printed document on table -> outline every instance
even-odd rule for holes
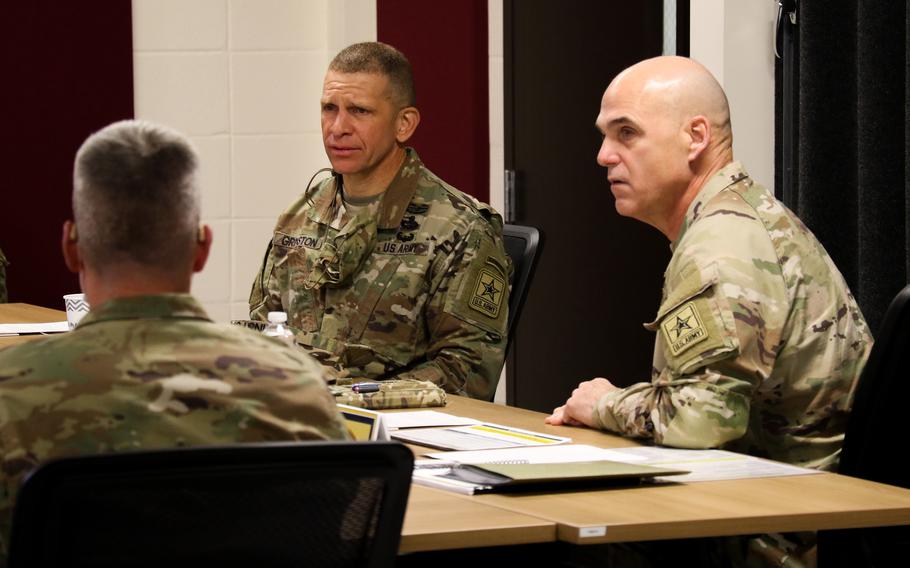
[[[489,423],[482,423],[469,426],[446,428],[420,428],[397,430],[390,436],[401,441],[440,449],[465,450],[499,449],[512,447],[553,445],[571,442],[571,438],[561,437]]]
[[[596,461],[618,461],[626,463],[643,462],[648,458],[621,453],[614,449],[607,449],[581,444],[567,444],[561,445],[524,447],[471,451],[456,451],[429,453],[427,457],[442,461],[469,464],[516,463],[541,464],[551,464]]]
[[[390,430],[395,430],[403,428],[458,426],[463,426],[479,424],[480,420],[464,417],[456,416],[436,411],[428,410],[421,411],[393,412],[383,412],[383,420],[386,426]]]
[[[614,452],[621,455],[614,458],[617,462],[630,459],[642,464],[687,470],[691,473],[664,478],[658,477],[655,481],[690,482],[710,481],[817,474],[821,471],[804,468],[742,454],[721,450],[692,450],[645,446],[637,447],[615,448]]]

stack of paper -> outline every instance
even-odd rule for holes
[[[568,443],[571,439],[488,423],[480,423],[475,425],[447,428],[421,428],[401,430],[391,434],[392,438],[433,448],[457,450],[474,450],[497,449],[527,446],[542,446]]]

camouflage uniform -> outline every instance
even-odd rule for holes
[[[6,266],[9,264],[1,249],[0,252],[0,303],[7,303],[6,271]]]
[[[494,210],[447,185],[424,166],[414,150],[408,148],[406,160],[384,194],[376,214],[366,207],[348,220],[340,189],[340,175],[322,182],[280,216],[262,267],[250,295],[251,318],[265,320],[269,311],[287,311],[289,324],[297,331],[297,342],[312,350],[324,364],[333,364],[347,376],[370,380],[409,379],[432,381],[451,393],[491,400],[500,374],[506,342],[510,264],[501,240],[502,219]]]
[[[656,320],[645,327],[657,332],[651,383],[640,383],[604,395],[595,407],[595,419],[600,427],[636,437],[651,438],[658,444],[687,448],[720,447],[808,467],[831,469],[836,466],[856,383],[873,342],[862,315],[837,268],[811,232],[764,188],[753,183],[739,163],[731,163],[709,180],[689,206],[665,276],[663,296]]]
[[[0,490],[0,561],[9,529],[11,510],[20,478],[41,461],[63,456],[149,448],[289,440],[346,438],[346,430],[323,380],[322,368],[299,351],[246,329],[212,324],[199,304],[190,295],[163,295],[113,300],[88,313],[73,332],[0,350],[0,449],[3,469]]]

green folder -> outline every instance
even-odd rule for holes
[[[485,492],[533,489],[538,487],[567,486],[592,487],[639,482],[644,479],[689,473],[688,471],[611,461],[593,461],[589,462],[554,463],[548,464],[507,463],[497,464],[461,464],[451,469],[444,477],[476,485],[475,492]]]

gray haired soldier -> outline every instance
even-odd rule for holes
[[[322,130],[325,148],[334,174],[307,192],[280,217],[250,296],[251,319],[265,320],[269,311],[286,311],[298,342],[344,376],[356,379],[431,381],[451,393],[491,400],[497,384],[506,346],[510,265],[501,241],[502,219],[493,209],[446,184],[424,166],[414,149],[404,146],[419,124],[410,65],[402,53],[383,43],[360,43],[344,49],[333,59],[326,74],[321,103]]]
[[[20,478],[43,460],[72,455],[155,448],[250,442],[347,438],[346,430],[326,386],[322,368],[302,352],[247,329],[213,323],[189,292],[192,273],[203,269],[213,239],[210,227],[199,224],[199,198],[195,180],[196,156],[186,140],[174,131],[139,121],[124,121],[109,126],[87,139],[76,155],[73,200],[75,222],[64,223],[62,245],[67,266],[78,274],[91,309],[73,332],[0,350],[0,546],[8,536],[11,510]]]
[[[596,125],[605,138],[596,160],[606,169],[618,212],[655,226],[670,240],[673,254],[665,274],[663,293],[656,319],[645,327],[657,333],[651,380],[620,389],[602,377],[580,384],[563,407],[556,408],[548,423],[592,426],[678,448],[723,448],[813,468],[836,468],[854,389],[873,342],[868,327],[841,274],[811,232],[767,190],[753,181],[733,156],[729,107],[723,90],[710,73],[698,63],[682,57],[660,57],[641,62],[620,73],[606,89]]]

